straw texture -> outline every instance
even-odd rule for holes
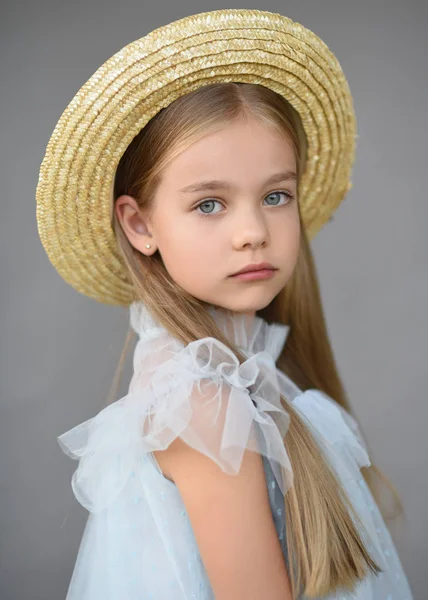
[[[307,28],[281,15],[260,10],[226,9],[189,16],[159,28],[126,46],[104,63],[80,89],[62,114],[51,136],[41,165],[36,193],[38,232],[48,257],[60,275],[78,291],[103,303],[129,305],[132,301],[132,289],[125,266],[119,254],[111,225],[114,177],[120,159],[130,142],[152,117],[179,97],[209,83],[233,81],[263,85],[285,97],[299,113],[308,139],[308,162],[299,188],[302,218],[310,239],[327,222],[352,185],[350,180],[355,154],[356,123],[351,93],[339,62],[323,41]]]

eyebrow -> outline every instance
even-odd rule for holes
[[[206,181],[201,181],[194,183],[179,190],[179,192],[190,193],[213,190],[216,189],[231,189],[233,186],[228,182],[220,180],[210,180]],[[275,173],[266,180],[264,185],[267,185],[277,183],[284,181],[297,181],[297,174],[292,171],[283,171],[285,172]]]

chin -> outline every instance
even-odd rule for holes
[[[226,308],[237,313],[248,314],[246,315],[252,316],[258,311],[263,309],[271,303],[274,297],[270,297],[264,301],[258,301],[254,300],[247,302],[236,302],[226,306],[223,308]]]

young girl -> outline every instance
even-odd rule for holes
[[[310,31],[283,16],[262,11],[229,9],[194,15],[165,26],[126,46],[101,66],[76,95],[57,124],[43,160],[37,192],[37,217],[41,240],[55,268],[75,289],[101,302],[129,306],[132,329],[138,334],[130,392],[58,438],[63,449],[80,462],[72,486],[78,501],[90,511],[67,596],[68,600],[209,600],[287,600],[307,597],[368,600],[408,600],[413,597],[391,538],[372,493],[374,466],[345,396],[329,343],[309,241],[330,217],[349,189],[355,146],[355,120],[350,90],[337,60],[324,43]]]

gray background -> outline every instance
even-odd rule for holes
[[[339,367],[357,415],[370,442],[375,462],[393,480],[405,505],[407,519],[395,541],[417,600],[427,600],[426,569],[428,558],[426,499],[427,415],[427,235],[428,208],[426,179],[428,22],[426,1],[301,0],[253,2],[177,1],[88,0],[84,2],[59,0],[18,1],[2,10],[1,27],[1,232],[0,337],[1,349],[1,411],[0,456],[1,514],[0,597],[4,600],[56,600],[64,598],[87,514],[73,497],[69,480],[77,464],[62,454],[55,437],[103,408],[127,329],[127,309],[101,305],[77,293],[56,274],[39,243],[35,218],[35,193],[38,171],[50,134],[67,103],[95,70],[121,47],[163,24],[195,12],[228,7],[261,8],[284,14],[314,30],[338,56],[353,91],[359,131],[354,186],[332,222],[319,233],[313,245],[319,272],[326,316]],[[130,374],[129,358],[119,393],[124,395]]]

